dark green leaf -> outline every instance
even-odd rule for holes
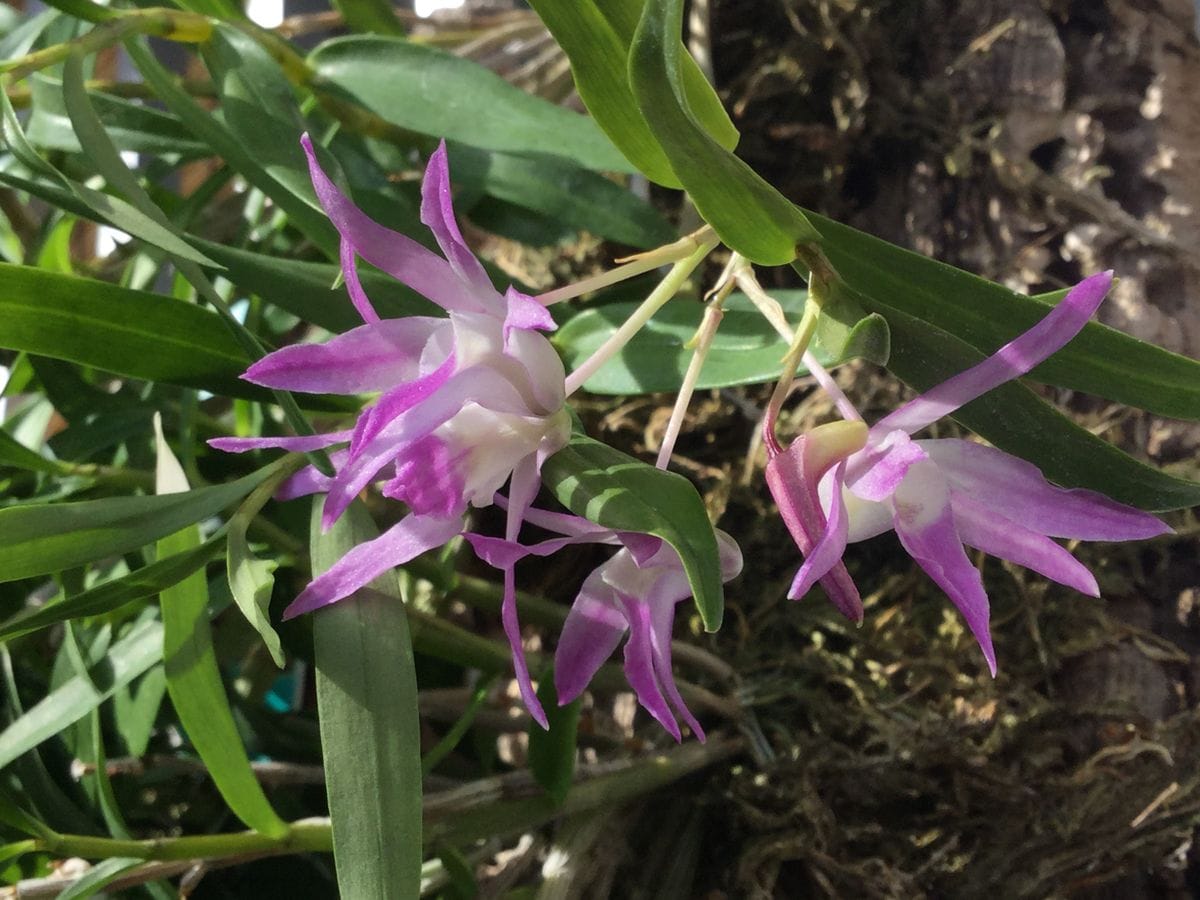
[[[152,564],[57,602],[14,616],[0,626],[0,642],[7,641],[58,623],[87,616],[101,615],[133,602],[156,595],[203,567],[208,562],[217,557],[222,546],[222,537],[218,535],[192,550],[163,558]]]
[[[530,769],[534,777],[557,804],[563,803],[572,783],[575,767],[577,734],[582,698],[577,698],[569,704],[560,707],[552,675],[547,671],[539,681],[537,694],[547,715],[549,729],[543,729],[536,723],[530,723],[528,758]]]
[[[343,286],[332,289],[339,277],[339,268],[333,264],[302,262],[220,245],[197,238],[188,238],[225,267],[223,275],[244,291],[258,295],[268,302],[301,318],[335,333],[341,333],[362,324]],[[414,315],[442,315],[440,309],[393,278],[363,265],[359,268],[361,281],[377,312],[384,318],[397,318]]]
[[[194,138],[174,116],[145,104],[134,102],[97,91],[92,93],[92,101],[114,144],[122,151],[156,154],[172,153],[190,157],[211,154],[206,145]],[[27,134],[30,141],[37,146],[75,153],[83,152],[63,103],[62,82],[39,73],[30,78],[33,110],[28,123]]]
[[[642,0],[532,0],[531,4],[567,54],[571,64],[578,92],[595,119],[631,162],[650,179],[669,187],[681,186],[668,159],[638,107],[629,84],[628,67],[629,49],[641,11]],[[738,134],[715,93],[691,57],[683,55],[681,79],[687,102],[706,131],[723,148],[731,150],[737,145]]]
[[[334,6],[341,12],[346,23],[352,31],[397,36],[404,36],[405,29],[397,17],[390,0],[333,0]]]
[[[408,130],[435,137],[443,137],[483,149],[520,153],[544,153],[548,150],[593,170],[630,171],[629,165],[591,119],[525,93],[481,65],[435,48],[386,37],[345,37],[324,43],[309,56],[309,63],[327,86],[334,87],[387,121]]]
[[[0,511],[0,581],[10,581],[59,571],[97,559],[139,548],[190,524],[204,520],[245,496],[271,472],[267,467],[233,482],[170,495],[116,497],[98,500],[12,507]]]
[[[420,892],[422,828],[420,732],[414,662],[405,608],[394,571],[386,573],[361,592],[312,614],[319,717],[339,890],[343,897],[371,898],[416,897]],[[364,507],[356,501],[326,534],[321,532],[319,503],[313,504],[312,545],[313,573],[325,572],[351,548],[373,538],[377,532]]]
[[[796,256],[797,243],[820,240],[820,235],[799,209],[708,134],[689,107],[683,81],[683,60],[686,53],[680,42],[683,0],[648,0],[630,48],[629,77],[639,109],[699,212],[729,247],[757,263],[772,265],[789,264]]]
[[[144,620],[135,626],[111,647],[106,656],[85,675],[76,675],[55,689],[0,734],[0,768],[7,766],[23,754],[80,719],[109,698],[117,688],[128,683],[162,658],[162,626],[155,620]]]
[[[651,466],[576,432],[566,447],[548,459],[542,470],[543,482],[562,504],[576,514],[613,530],[639,532],[659,536],[678,552],[706,631],[717,631],[723,617],[723,590],[716,538],[703,503],[694,486],[683,477]]]
[[[22,444],[6,432],[0,431],[0,465],[11,466],[31,471],[42,472],[50,474],[61,474],[61,466],[53,460],[44,457]]]
[[[679,390],[693,352],[684,347],[700,325],[705,306],[677,298],[666,306],[609,362],[584,384],[589,392],[601,394],[629,394]],[[777,379],[788,345],[757,311],[740,302],[741,294],[731,297],[696,387],[704,389],[762,382]],[[611,336],[640,304],[634,301],[589,307],[568,320],[552,338],[569,369],[577,367]],[[819,334],[811,347],[818,360],[828,367],[858,356],[880,364],[887,362],[887,326],[879,316],[869,316],[847,327],[841,324]],[[773,295],[798,322],[805,295],[804,291],[780,291]]]
[[[174,76],[157,61],[141,40],[131,40],[126,43],[127,51],[157,95],[164,103],[197,138],[205,142],[233,168],[275,202],[288,215],[291,222],[331,258],[336,258],[338,239],[336,232],[317,202],[310,186],[301,192],[295,179],[285,184],[269,172],[242,143],[234,133],[200,105],[175,83]],[[293,138],[299,142],[299,134]]]
[[[1045,316],[1049,308],[1044,301],[1018,294],[1001,286],[878,239],[815,214],[810,214],[825,238],[824,251],[840,275],[860,294],[864,305],[882,312],[884,304],[931,323],[985,353],[993,352]],[[1077,338],[1029,374],[1034,380],[1082,391],[1175,418],[1200,419],[1200,362],[1179,356],[1096,323],[1090,323]]]
[[[131,377],[206,389],[229,396],[264,397],[268,393],[239,379],[249,360],[218,316],[189,303],[102,282],[0,263],[4,289],[0,294],[0,346],[62,359]]]
[[[653,247],[673,241],[676,235],[670,225],[650,204],[603,176],[557,157],[545,154],[520,155],[485,151],[457,144],[450,148],[451,168],[456,180],[466,186],[476,186],[492,196],[545,215],[566,226],[636,247]]]

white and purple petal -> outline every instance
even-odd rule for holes
[[[980,574],[967,557],[956,529],[948,485],[933,461],[923,461],[912,466],[903,482],[898,486],[892,497],[896,533],[908,553],[947,595],[959,610],[979,644],[992,675],[996,674],[996,660],[989,629],[990,607]]]

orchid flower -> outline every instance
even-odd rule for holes
[[[1052,538],[1118,541],[1148,538],[1171,530],[1157,518],[1092,491],[1051,486],[1034,465],[991,447],[959,439],[912,440],[912,435],[996,387],[1021,376],[1066,344],[1081,330],[1104,299],[1112,283],[1111,271],[1086,278],[1038,323],[986,359],[898,408],[868,429],[859,420],[824,426],[796,440],[785,453],[774,440],[774,420],[765,423],[769,456],[767,482],[792,535],[806,557],[788,593],[798,599],[820,580],[836,607],[853,619],[862,619],[861,599],[841,560],[846,545],[894,529],[905,549],[957,606],[979,644],[993,676],[997,668],[989,627],[989,604],[978,569],[967,559],[964,544],[1026,567],[1090,596],[1100,596],[1092,574]],[[849,405],[819,366],[813,372],[835,395],[843,412]]]
[[[703,741],[704,731],[686,705],[673,679],[671,657],[671,638],[676,604],[693,596],[680,557],[671,545],[654,536],[610,530],[573,515],[531,508],[525,520],[562,536],[531,545],[475,534],[465,535],[481,559],[507,572],[526,555],[545,557],[572,543],[602,543],[621,547],[613,556],[587,576],[567,616],[555,655],[554,680],[560,706],[579,696],[628,631],[624,671],[640,703],[678,742],[683,738],[677,715]],[[716,531],[722,581],[737,577],[743,563],[736,541],[720,530]],[[526,673],[520,691],[532,715],[544,728],[548,724],[522,661],[516,671]]]
[[[317,197],[341,236],[341,265],[349,296],[365,323],[323,344],[284,347],[253,364],[242,377],[254,383],[283,390],[354,395],[377,391],[378,399],[360,414],[353,429],[303,437],[219,438],[209,443],[232,453],[271,446],[301,452],[347,444],[330,455],[336,473],[328,477],[312,467],[299,471],[280,491],[283,498],[324,492],[323,527],[330,527],[365,486],[379,482],[383,495],[406,503],[410,514],[378,537],[355,547],[331,568],[313,580],[283,614],[286,619],[343,599],[385,572],[459,535],[467,507],[490,505],[497,490],[509,481],[508,535],[513,539],[539,486],[542,461],[566,444],[571,426],[564,404],[564,368],[555,350],[540,332],[555,326],[543,305],[511,288],[501,296],[465,242],[453,214],[445,143],[431,156],[422,186],[421,218],[443,252],[440,256],[409,238],[381,226],[355,207],[322,170],[307,134],[302,139]],[[449,316],[380,319],[363,289],[356,271],[359,256],[443,307]],[[505,628],[520,646],[514,596],[503,608]]]

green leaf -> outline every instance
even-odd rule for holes
[[[989,355],[1043,318],[1049,310],[1046,300],[1026,296],[833,221],[810,213],[825,239],[823,250],[838,272],[861,296],[862,305],[882,312],[885,305],[932,324]],[[1089,393],[1168,417],[1200,420],[1200,361],[1187,359],[1093,322],[1065,347],[1031,372],[1030,379]]]
[[[210,155],[207,146],[193,137],[174,116],[143,103],[137,103],[98,91],[93,91],[92,101],[113,142],[120,150],[152,154],[179,154],[185,157]],[[72,126],[64,103],[62,81],[37,72],[29,80],[33,108],[26,130],[30,142],[41,147],[75,153],[84,152]]]
[[[290,187],[295,181],[283,182],[269,172],[242,143],[236,135],[176,84],[174,76],[158,62],[141,39],[126,41],[125,47],[131,58],[155,93],[192,133],[206,144],[249,182],[273,200],[288,216],[290,221],[330,258],[335,258],[338,245],[337,233],[319,206],[310,185],[299,194]],[[298,144],[299,136],[294,137]]]
[[[254,774],[233,717],[214,651],[208,613],[208,590],[206,574],[200,569],[160,594],[163,629],[163,657],[167,689],[182,726],[230,809],[248,826],[267,836],[282,837],[289,828],[275,813]],[[160,423],[155,421],[158,463],[157,489],[160,496],[178,496],[187,490],[186,476],[164,440]],[[158,553],[164,557],[185,553],[202,545],[198,525],[192,525],[158,541]]]
[[[319,718],[339,891],[343,897],[369,898],[416,897],[420,892],[422,828],[420,734],[415,670],[406,614],[395,573],[390,571],[361,592],[312,614]],[[321,531],[319,502],[312,506],[312,556],[314,575],[326,571],[348,551],[378,534],[364,507],[356,501],[326,534]]]
[[[1153,511],[1190,507],[1200,503],[1200,484],[1170,476],[1138,461],[1072,422],[1020,383],[1010,381],[960,409],[953,417],[1003,450],[1035,463],[1047,478],[1065,487],[1083,487],[1101,492],[1122,503]],[[880,310],[888,321],[892,336],[892,352],[888,367],[913,388],[923,391],[983,360],[982,354],[958,338],[904,312],[864,298],[862,302]]]
[[[93,560],[139,548],[191,524],[204,520],[244,497],[271,473],[270,466],[235,481],[171,495],[118,497],[65,503],[23,505],[0,510],[0,583],[64,570]]]
[[[689,106],[681,70],[686,52],[678,39],[682,31],[682,0],[648,0],[631,44],[629,59],[629,78],[638,107],[669,160],[672,168],[701,214],[730,248],[759,264],[782,265],[795,259],[797,243],[820,240],[820,234],[798,208],[706,132]]]
[[[0,276],[6,289],[0,293],[0,346],[92,366],[124,376],[203,389],[229,396],[261,398],[270,394],[238,378],[250,362],[219,316],[186,302],[89,279],[57,274],[30,267],[0,263]]]
[[[669,187],[681,186],[671,164],[634,99],[628,76],[629,49],[641,11],[642,0],[531,0],[531,4],[568,56],[578,92],[594,118],[631,162],[651,180]],[[732,150],[738,142],[738,133],[703,74],[690,56],[682,55],[682,84],[688,104],[705,130],[725,149]]]
[[[274,559],[259,559],[250,549],[246,533],[255,518],[283,481],[304,463],[303,458],[297,458],[290,464],[281,465],[271,477],[255,488],[229,522],[227,545],[227,577],[235,603],[250,624],[259,634],[277,666],[283,668],[286,662],[278,634],[270,623],[269,608],[274,582],[273,574],[279,563]]]
[[[358,36],[333,39],[316,48],[307,60],[325,87],[333,87],[391,123],[414,132],[456,141],[483,149],[519,153],[544,153],[548,149],[585,167],[603,171],[631,171],[629,165],[591,119],[525,93],[481,65],[439,49],[392,38]]]
[[[10,466],[31,471],[48,473],[57,475],[62,473],[62,468],[56,461],[44,457],[22,444],[6,432],[0,430],[0,465]]]
[[[705,305],[678,299],[664,306],[615,356],[583,385],[595,394],[633,394],[679,390],[693,351],[684,348],[701,323]],[[697,384],[699,390],[768,381],[777,379],[788,344],[738,293],[731,297]],[[589,307],[568,320],[552,337],[569,370],[577,367],[626,321],[640,303],[622,302]],[[886,322],[876,314],[847,326],[842,323],[819,332],[811,347],[819,362],[828,367],[858,356],[883,365],[887,359]],[[782,291],[772,294],[790,314],[799,315],[803,306],[805,291]]]
[[[538,696],[547,715],[549,729],[543,729],[536,723],[531,723],[529,729],[528,761],[531,772],[537,781],[557,804],[561,805],[565,800],[574,776],[578,725],[582,700],[578,698],[566,705],[560,707],[552,673],[545,673],[539,681]]]
[[[206,542],[186,552],[169,556],[135,571],[59,601],[13,616],[0,626],[0,642],[9,641],[57,623],[88,616],[95,616],[110,612],[130,603],[151,597],[172,586],[217,557],[222,546],[222,535],[215,535]]]
[[[456,181],[465,186],[475,186],[492,196],[545,215],[563,225],[628,245],[648,248],[668,243],[676,238],[674,230],[653,206],[605,177],[555,156],[540,154],[521,155],[484,151],[459,144],[450,147],[451,169]]]
[[[651,466],[577,432],[566,446],[547,460],[542,469],[543,482],[563,505],[577,515],[613,530],[639,532],[659,536],[678,552],[693,593],[696,606],[707,632],[719,629],[723,614],[723,590],[716,538],[703,503],[694,486],[684,477]]]
[[[306,159],[298,139],[306,129],[292,88],[280,66],[260,44],[239,30],[218,23],[201,49],[221,101],[221,116],[230,134],[273,181],[311,206],[319,208],[309,175]]]
[[[405,33],[405,29],[397,17],[390,0],[333,0],[333,5],[341,12],[346,23],[352,31],[372,33],[402,37]]]
[[[96,894],[127,871],[145,863],[145,859],[114,857],[99,861],[58,895],[58,900],[83,900]]]
[[[7,766],[22,755],[83,717],[111,697],[116,689],[127,684],[162,659],[162,626],[155,620],[144,620],[135,626],[111,647],[103,659],[89,670],[86,676],[77,675],[67,680],[0,733],[0,769]]]
[[[302,262],[220,245],[197,238],[188,238],[226,268],[221,274],[244,291],[258,295],[266,301],[303,319],[335,333],[341,333],[362,324],[343,286],[333,289],[341,270],[334,264]],[[382,318],[398,318],[415,315],[445,315],[442,310],[395,279],[365,265],[360,265],[360,278],[373,305]]]

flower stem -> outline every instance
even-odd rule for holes
[[[706,306],[702,321],[695,335],[689,342],[693,352],[664,433],[656,462],[657,469],[666,469],[682,426],[700,374],[723,316],[723,303],[735,283],[730,279],[723,282],[715,299]]]
[[[783,404],[791,388],[799,365],[815,332],[820,312],[820,303],[812,298],[810,292],[810,298],[806,303],[800,324],[796,330],[788,351],[784,358],[780,377],[768,403],[764,419],[764,440],[773,455],[782,451],[775,436],[775,424]]]
[[[660,308],[678,292],[692,272],[718,243],[715,238],[700,242],[698,247],[687,256],[674,264],[671,270],[650,295],[626,321],[587,359],[566,378],[566,395],[570,396],[577,390],[629,341],[631,337],[647,323]]]
[[[694,252],[703,243],[714,239],[712,228],[707,225],[674,242],[655,249],[626,258],[623,265],[585,279],[538,295],[535,299],[547,306],[593,292],[682,259]]]

